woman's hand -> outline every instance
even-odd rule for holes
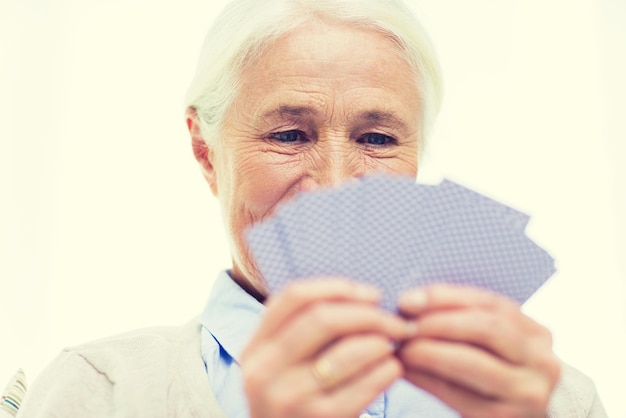
[[[444,285],[435,285],[429,287],[408,292],[399,299],[399,307],[402,314],[417,321],[416,335],[403,344],[397,354],[404,366],[407,380],[436,396],[466,418],[481,417],[544,417],[550,396],[557,382],[560,370],[559,363],[552,351],[552,341],[550,332],[523,314],[516,303],[496,294],[475,288]]]
[[[296,281],[268,301],[266,312],[258,329],[244,351],[241,364],[251,416],[255,418],[340,417],[354,418],[395,380],[403,375],[401,364],[395,356],[393,342],[405,339],[412,328],[401,318],[382,311],[377,305],[380,296],[375,289],[340,279]]]

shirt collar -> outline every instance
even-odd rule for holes
[[[260,323],[261,315],[266,307],[242,289],[230,276],[227,271],[223,271],[218,276],[213,286],[208,301],[200,318],[201,325],[206,328],[220,345],[236,362],[240,363],[241,353]]]

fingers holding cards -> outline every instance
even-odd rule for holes
[[[467,416],[487,416],[494,411],[515,411],[523,416],[543,416],[551,393],[559,377],[559,363],[552,351],[550,332],[523,314],[516,303],[503,297],[481,289],[442,285],[437,285],[408,293],[401,298],[399,305],[402,313],[416,321],[418,330],[415,335],[401,346],[398,355],[406,370],[406,378],[417,386],[432,393],[453,408]]]
[[[378,293],[371,288],[336,278],[331,279],[300,281],[291,285],[269,301],[260,326],[244,350],[241,361],[246,393],[255,418],[268,417],[305,417],[324,416],[325,412],[333,410],[332,417],[355,417],[395,380],[402,376],[402,367],[394,352],[396,345],[392,342],[407,339],[407,321],[378,307]]]

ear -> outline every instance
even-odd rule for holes
[[[216,177],[216,173],[214,163],[214,150],[208,146],[202,136],[198,116],[195,108],[191,107],[188,107],[185,114],[187,126],[191,137],[193,153],[195,157],[202,169],[203,174],[209,185],[214,195],[217,196],[218,191]]]

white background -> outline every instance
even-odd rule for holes
[[[19,367],[24,367],[31,381],[62,347],[143,326],[183,323],[202,310],[215,273],[230,263],[218,209],[194,162],[183,118],[183,96],[194,70],[197,55],[208,25],[225,1],[189,0],[158,2],[146,0],[0,0],[0,385]],[[420,179],[430,181],[446,176],[533,215],[528,233],[557,259],[559,273],[526,304],[526,312],[553,330],[557,354],[593,377],[611,417],[626,417],[624,386],[626,342],[625,282],[626,260],[626,103],[626,2],[619,0],[425,0],[418,2],[444,67],[445,100],[438,126],[421,169]]]

